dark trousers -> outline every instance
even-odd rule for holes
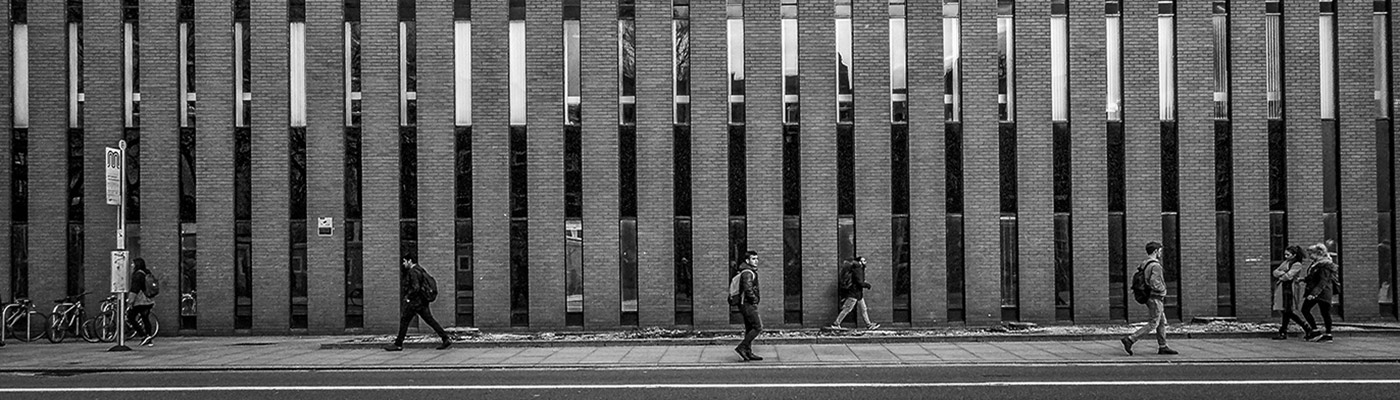
[[[153,303],[146,305],[136,305],[131,307],[128,312],[127,317],[128,324],[135,328],[137,334],[143,337],[150,335],[150,325],[149,315],[153,307]]]
[[[408,327],[415,316],[419,317],[422,321],[428,325],[441,337],[443,341],[448,341],[449,337],[446,332],[436,320],[432,314],[429,305],[425,303],[420,305],[408,304],[402,310],[398,335],[394,341],[394,345],[401,346],[406,336]]]
[[[1293,312],[1293,305],[1295,301],[1295,295],[1292,293],[1291,284],[1286,282],[1281,288],[1282,292],[1282,300],[1283,306],[1280,333],[1287,333],[1290,321],[1296,322],[1300,326],[1306,331],[1312,331],[1311,325],[1303,321],[1303,319]]]
[[[1330,335],[1332,327],[1332,321],[1330,313],[1331,303],[1327,301],[1316,299],[1304,301],[1302,312],[1307,321],[1312,328],[1311,331],[1317,331],[1316,324],[1311,311],[1314,306],[1319,307],[1325,326],[1325,333]]]
[[[745,335],[743,341],[736,347],[746,352],[751,352],[751,346],[754,339],[762,333],[763,325],[756,304],[740,304],[739,309],[742,316],[745,328]]]

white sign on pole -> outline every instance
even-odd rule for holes
[[[105,153],[106,200],[106,204],[111,205],[120,205],[122,198],[122,178],[123,156],[122,149],[107,147]]]
[[[333,217],[319,217],[317,221],[318,236],[323,237],[329,237],[333,235]]]
[[[111,251],[111,293],[125,293],[129,291],[128,274],[128,251],[122,250]]]

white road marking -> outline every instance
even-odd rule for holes
[[[412,386],[405,385],[389,386],[203,386],[173,387],[65,387],[43,388],[0,388],[0,393],[41,393],[64,392],[68,393],[123,392],[232,392],[255,391],[460,391],[483,390],[617,390],[640,389],[784,389],[807,388],[966,388],[989,387],[1064,386],[1141,386],[1146,385],[1165,386],[1169,385],[1218,386],[1342,384],[1349,385],[1400,385],[1400,379],[1349,379],[1324,380],[1224,380],[1130,381],[1021,381],[975,382],[887,383],[854,382],[850,383],[767,383],[745,384],[592,384],[538,385],[434,385]]]

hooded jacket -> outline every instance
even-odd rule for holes
[[[1330,303],[1332,300],[1334,288],[1338,271],[1338,266],[1330,260],[1319,260],[1312,265],[1305,280],[1307,288],[1306,292],[1308,296],[1314,296],[1317,300]]]

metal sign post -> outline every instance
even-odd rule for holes
[[[117,194],[118,215],[116,232],[117,240],[117,250],[113,255],[113,282],[111,290],[117,297],[118,321],[113,321],[117,326],[117,344],[107,351],[131,351],[129,347],[125,345],[126,303],[126,298],[129,287],[126,277],[129,260],[126,256],[125,215],[126,196],[125,177],[125,159],[126,143],[122,139],[118,144],[118,149],[107,148],[106,154],[107,198],[107,204],[113,204],[112,194]],[[117,253],[121,253],[120,265],[114,265],[118,263]],[[114,275],[119,273],[124,275],[118,277]],[[119,283],[116,278],[121,278]]]

